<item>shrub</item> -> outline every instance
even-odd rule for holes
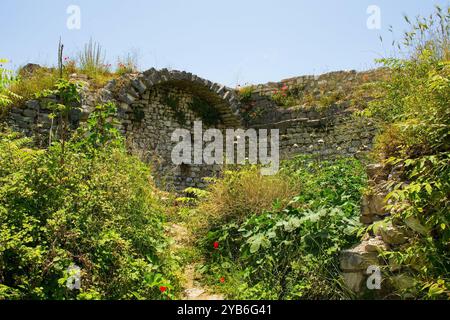
[[[4,59],[0,59],[0,119],[4,117],[8,110],[7,106],[11,106],[14,100],[21,99],[21,96],[10,90],[12,86],[17,83],[17,79],[13,77],[13,72],[10,70],[4,69],[2,66],[3,63],[7,63],[8,61]]]
[[[8,62],[8,61],[4,59],[0,59],[0,115],[1,115],[3,108],[11,104],[13,100],[19,98],[19,96],[15,94],[10,90],[10,86],[15,83],[15,79],[13,77],[12,72],[13,71],[2,68],[2,64]]]
[[[449,141],[450,125],[450,64],[449,60],[450,8],[445,12],[439,7],[430,18],[423,19],[419,17],[414,23],[406,18],[411,25],[411,31],[406,33],[404,40],[406,59],[382,59],[382,63],[391,70],[391,78],[379,85],[383,93],[382,98],[369,104],[368,112],[381,122],[384,128],[378,139],[377,148],[379,160],[385,163],[387,168],[395,168],[400,179],[391,176],[388,182],[390,189],[388,209],[392,212],[397,223],[415,221],[415,225],[421,226],[408,244],[387,254],[397,264],[405,271],[409,271],[414,275],[421,297],[432,298],[441,298],[450,296],[450,253],[448,245],[450,240],[449,193],[450,195],[450,145]]]
[[[271,97],[272,99],[277,105],[287,107],[291,107],[296,105],[297,101],[293,94],[290,91],[288,86],[287,85],[283,85],[283,87],[279,90],[275,90],[272,95]]]
[[[168,252],[163,226],[163,216],[164,208],[159,200],[147,166],[135,157],[128,155],[119,143],[107,143],[97,135],[113,130],[102,122],[106,117],[97,114],[97,118],[91,118],[90,125],[67,143],[63,162],[60,161],[63,150],[60,142],[56,142],[47,150],[34,150],[28,140],[11,133],[3,133],[0,137],[0,157],[2,165],[0,171],[0,299],[161,299],[174,297],[178,288],[173,272],[173,264]],[[70,290],[65,286],[69,275],[68,269],[72,264],[81,267],[81,290]],[[160,286],[168,289],[160,290]]]
[[[216,180],[207,188],[208,194],[206,200],[202,201],[197,210],[203,215],[207,215],[209,219],[204,219],[205,222],[213,223],[234,221],[241,222],[248,215],[252,213],[258,214],[266,210],[270,210],[275,202],[279,200],[279,205],[286,206],[292,197],[297,194],[298,190],[286,178],[279,176],[262,176],[258,167],[247,167],[240,170],[226,170],[221,178]]]
[[[237,91],[241,102],[246,103],[250,102],[252,95],[254,91],[254,87],[251,85],[246,85],[248,86],[240,87],[239,87]]]
[[[30,73],[25,74],[19,70],[19,75],[16,82],[11,86],[11,91],[18,95],[22,97],[19,99],[15,99],[14,104],[18,105],[23,102],[35,98],[36,94],[43,91],[52,89],[56,84],[59,79],[59,75],[57,71],[50,68],[46,68],[42,67],[34,70]]]
[[[286,207],[278,205],[248,209],[244,203],[240,219],[231,221],[224,225],[216,224],[200,242],[206,258],[206,262],[201,271],[209,277],[210,281],[227,294],[229,298],[244,299],[341,299],[349,296],[339,281],[338,255],[341,250],[350,246],[358,241],[359,221],[359,204],[362,191],[367,183],[362,165],[355,159],[342,159],[335,162],[317,162],[305,157],[299,157],[285,163],[278,179],[286,181],[287,177],[300,186],[296,196],[292,197],[286,194],[279,197],[283,201],[290,201]],[[254,186],[261,184],[255,181]],[[245,202],[246,196],[241,201]]]

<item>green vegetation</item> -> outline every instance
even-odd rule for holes
[[[78,64],[80,72],[94,78],[98,75],[107,74],[110,72],[110,65],[106,63],[105,57],[105,53],[102,48],[100,44],[90,39],[89,43],[86,44],[83,51],[78,54]]]
[[[21,97],[13,100],[13,105],[19,105],[24,102],[31,99],[35,98],[37,94],[46,90],[51,90],[56,84],[59,78],[58,72],[56,69],[46,68],[39,68],[30,73],[24,72],[21,68],[18,73],[17,81],[11,85],[10,90]]]
[[[226,294],[228,298],[245,299],[310,299],[341,298],[348,297],[348,293],[342,286],[339,280],[339,269],[337,260],[339,252],[358,241],[357,232],[360,228],[359,221],[359,203],[366,179],[362,165],[355,159],[342,159],[335,162],[319,162],[303,157],[299,157],[285,163],[280,173],[273,177],[261,177],[254,167],[226,173],[225,177],[216,181],[209,189],[206,195],[202,194],[197,207],[190,215],[191,225],[196,223],[196,217],[208,217],[208,226],[201,225],[195,232],[199,238],[199,243],[206,261],[200,270],[214,288]],[[297,190],[290,189],[289,185],[295,185]]]
[[[29,139],[21,138],[18,134],[5,131],[0,134],[0,157],[2,164],[0,172],[0,299],[170,299],[175,297],[179,289],[175,275],[176,265],[167,250],[168,242],[164,232],[164,205],[160,200],[151,178],[149,168],[138,159],[127,154],[123,143],[111,117],[116,111],[112,104],[98,107],[86,125],[66,141],[60,139],[45,150],[34,149]],[[69,290],[65,284],[71,275],[68,268],[73,265],[81,267],[81,290]],[[73,87],[65,82],[57,88],[58,94],[66,102],[70,100],[67,94]],[[61,104],[55,111],[56,116],[64,115],[66,109]]]
[[[246,103],[250,102],[252,96],[254,92],[254,87],[250,85],[242,87],[238,87],[237,92],[239,96],[239,98],[242,103]]]
[[[426,19],[419,18],[415,21],[406,20],[411,26],[411,31],[406,33],[403,43],[398,46],[408,55],[403,59],[384,59],[379,61],[392,72],[392,77],[381,85],[383,96],[372,103],[366,112],[379,120],[384,129],[378,140],[375,156],[386,165],[387,170],[394,169],[398,172],[397,179],[391,176],[388,182],[391,191],[387,197],[390,201],[389,208],[393,215],[392,220],[398,225],[414,223],[412,228],[416,231],[410,242],[398,249],[386,254],[392,261],[415,278],[416,284],[409,292],[421,298],[450,298],[450,254],[449,250],[450,238],[450,202],[448,196],[450,192],[450,111],[449,107],[450,95],[450,23],[450,9],[445,11],[437,7],[435,14]]]
[[[389,224],[400,233],[406,230],[405,241],[380,254],[386,263],[382,275],[392,276],[396,272],[413,280],[413,285],[401,289],[395,296],[422,299],[450,299],[450,112],[450,8],[445,11],[438,7],[434,15],[427,18],[405,19],[412,27],[398,47],[405,57],[380,59],[383,69],[357,81],[356,90],[344,88],[329,91],[326,85],[305,94],[304,87],[283,87],[273,93],[272,99],[284,107],[311,105],[325,108],[346,101],[376,122],[381,128],[370,160],[382,163],[381,179],[368,184],[364,163],[354,158],[327,160],[300,156],[284,162],[279,173],[273,176],[261,176],[258,166],[229,167],[204,190],[188,188],[184,198],[159,191],[153,183],[149,166],[127,152],[115,119],[117,107],[111,103],[99,105],[79,129],[69,128],[68,114],[80,105],[79,84],[69,80],[72,73],[82,73],[99,86],[108,79],[136,71],[136,60],[130,55],[120,60],[115,74],[111,73],[101,46],[91,40],[76,60],[65,59],[62,79],[54,68],[21,69],[17,76],[0,66],[0,110],[30,98],[54,96],[59,103],[50,103],[52,124],[48,149],[36,149],[31,140],[2,127],[0,136],[0,299],[175,299],[181,297],[182,278],[179,266],[196,265],[205,285],[229,299],[347,299],[356,297],[343,285],[338,263],[339,252],[361,242],[363,236],[374,236],[383,225]],[[364,193],[373,191],[386,193],[388,218],[369,227],[359,224],[361,199]],[[188,107],[211,126],[218,123],[220,115],[209,103],[195,96]],[[164,101],[180,124],[187,122],[178,97],[168,94]],[[250,108],[244,110],[249,118],[258,116],[252,105],[253,86],[239,89],[240,100]],[[81,268],[81,290],[72,290],[67,287],[73,265]],[[134,121],[142,121],[145,113],[139,106],[133,106]],[[175,232],[173,241],[167,236]]]
[[[0,116],[3,112],[3,109],[12,103],[13,99],[19,98],[20,97],[10,90],[10,86],[17,81],[14,79],[12,71],[6,69],[1,66],[9,61],[4,59],[0,59]]]
[[[138,69],[137,54],[128,54],[123,57],[119,58],[118,57],[117,67],[115,73],[120,76],[125,74],[134,73],[138,71]]]
[[[163,97],[163,103],[169,107],[174,113],[174,116],[178,123],[182,125],[186,124],[186,117],[185,112],[182,111],[180,107],[180,100],[178,97],[174,96],[169,93],[165,93]]]

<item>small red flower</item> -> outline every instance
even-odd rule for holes
[[[164,293],[167,289],[168,288],[164,286],[160,286],[159,290],[160,290],[161,293]]]
[[[213,246],[215,250],[216,248],[216,251],[219,247],[219,242],[215,241],[217,242],[214,242]]]
[[[224,283],[225,282],[225,278],[223,277],[220,278],[220,283]]]

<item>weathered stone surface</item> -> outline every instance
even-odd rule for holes
[[[392,224],[392,222],[379,222],[374,225],[374,233],[378,236],[380,236],[383,240],[385,242],[391,245],[399,245],[403,244],[407,242],[407,238],[405,232],[401,230],[397,227]]]
[[[342,275],[344,283],[348,289],[352,291],[352,292],[359,293],[362,291],[366,277],[365,276],[362,272],[344,272]]]
[[[387,214],[388,212],[384,209],[385,205],[385,194],[379,193],[375,194],[367,194],[363,196],[361,208],[361,214],[364,216],[375,216],[373,215],[383,216]]]
[[[384,242],[381,238],[382,237],[374,237],[376,238],[371,238],[365,242],[364,241],[365,249],[368,252],[376,252],[378,253],[383,252],[389,250],[389,245]]]
[[[365,149],[373,134],[368,124],[362,121],[357,123],[350,118],[351,114],[335,106],[323,111],[312,108],[307,110],[278,108],[265,94],[253,93],[249,103],[253,109],[249,109],[240,100],[235,90],[226,87],[186,72],[150,69],[140,74],[125,75],[119,80],[112,80],[102,89],[95,91],[89,87],[89,82],[82,90],[82,111],[72,116],[74,122],[85,121],[98,102],[114,101],[118,107],[119,129],[133,145],[133,149],[148,161],[157,163],[158,168],[155,172],[155,176],[164,176],[164,180],[169,184],[175,184],[177,191],[189,186],[204,187],[203,177],[214,175],[221,171],[220,167],[205,166],[204,170],[196,171],[192,166],[185,168],[177,175],[172,174],[175,170],[170,157],[173,144],[170,140],[171,134],[175,129],[182,128],[190,129],[193,121],[202,119],[205,115],[199,115],[192,111],[190,106],[194,97],[200,98],[217,111],[220,119],[214,126],[219,129],[234,128],[279,129],[281,138],[280,153],[281,160],[300,153],[311,154],[326,158],[355,155]],[[36,127],[44,134],[48,132],[51,121],[48,117],[49,111],[44,100],[31,100],[26,103],[24,107],[13,111],[9,120],[23,131],[29,133]],[[297,79],[306,86],[316,87],[313,76]],[[168,106],[167,94],[177,98],[177,106]],[[319,79],[323,86],[330,82],[326,76]],[[259,111],[253,114],[251,110]]]
[[[340,266],[341,270],[345,272],[360,271],[366,270],[369,266],[374,265],[378,265],[379,263],[378,257],[378,253],[374,252],[368,252],[366,249],[366,244],[364,242],[348,250],[341,251],[340,262]]]

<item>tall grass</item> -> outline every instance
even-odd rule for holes
[[[122,57],[118,57],[117,63],[116,74],[121,75],[130,73],[134,73],[138,71],[138,56],[136,52],[132,52],[134,53],[128,53]]]
[[[402,41],[397,43],[397,47],[406,54],[408,58],[418,59],[425,49],[432,52],[438,60],[443,60],[448,61],[450,58],[450,6],[444,9],[439,6],[435,6],[435,12],[426,17],[418,16],[414,19],[412,19],[405,15],[404,18],[408,25],[410,30],[405,32]]]
[[[84,50],[78,54],[78,62],[79,68],[82,73],[92,77],[96,77],[95,76],[109,73],[110,65],[107,64],[106,59],[106,54],[100,44],[90,39],[89,43],[84,46]]]

